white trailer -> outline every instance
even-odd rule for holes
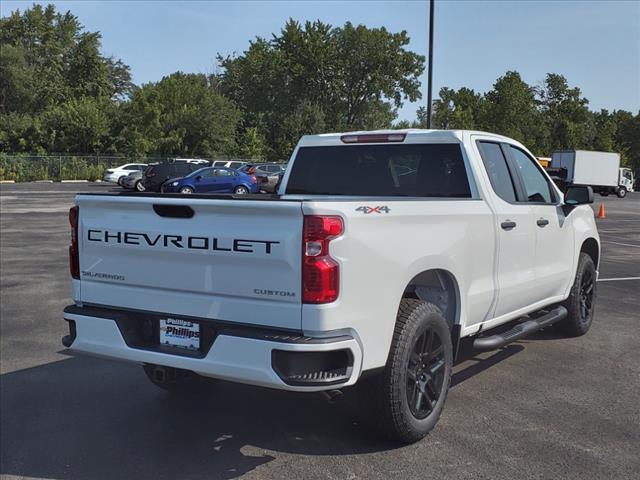
[[[592,187],[595,192],[605,196],[611,193],[615,193],[621,198],[625,196],[628,191],[632,191],[633,181],[628,182],[624,171],[629,169],[620,169],[620,157],[619,153],[577,150],[552,152],[551,169],[562,170],[562,178],[566,186],[573,185],[587,185]]]

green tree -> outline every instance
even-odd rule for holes
[[[147,84],[133,92],[131,103],[126,110],[128,116],[125,130],[121,135],[127,151],[139,155],[149,153],[164,155],[195,156],[211,156],[233,152],[235,145],[235,134],[240,117],[240,111],[217,91],[206,76],[202,74],[186,74],[177,72],[163,78],[160,82]]]
[[[565,149],[588,149],[592,145],[595,134],[595,129],[592,115],[588,108],[588,99],[581,97],[581,90],[576,87],[570,88],[565,77],[561,75],[549,73],[546,77],[544,85],[539,92],[543,116],[548,134],[547,150],[551,151]]]
[[[373,29],[348,23],[341,27],[333,27],[319,21],[300,24],[290,19],[278,35],[269,40],[258,38],[251,42],[248,50],[238,57],[218,57],[224,72],[216,78],[222,92],[241,106],[247,127],[257,127],[266,138],[270,148],[270,156],[275,159],[286,158],[300,135],[332,130],[389,127],[396,115],[395,110],[407,99],[414,101],[420,97],[418,78],[424,68],[424,57],[405,49],[410,40],[406,32],[392,33],[383,28]]]
[[[267,157],[268,146],[264,137],[260,132],[257,127],[250,127],[239,133],[234,154],[240,158],[261,160]]]
[[[110,128],[108,112],[110,106],[108,101],[86,97],[76,99],[72,99],[59,106],[52,107],[42,115],[46,137],[46,144],[47,150],[52,152],[83,153],[101,153],[110,139]]]
[[[594,135],[592,143],[592,147],[594,150],[610,152],[615,150],[616,131],[618,126],[615,117],[609,113],[606,109],[603,109],[599,112],[594,112],[593,115]]]
[[[542,117],[537,105],[535,89],[522,80],[518,72],[510,71],[497,80],[492,90],[485,95],[485,105],[477,125],[482,129],[501,134],[522,142],[536,154],[544,153],[544,139],[545,133],[542,124]]]
[[[632,168],[638,173],[640,169],[640,110],[635,116],[629,112],[623,111],[617,111],[612,114],[617,125],[614,151],[619,151],[622,155],[623,164]]]
[[[484,105],[484,97],[480,94],[471,89],[464,87],[457,91],[443,86],[439,93],[439,99],[435,100],[434,104],[432,122],[434,128],[453,129],[479,129]],[[426,111],[424,108],[418,115],[419,126],[426,125]]]
[[[39,152],[46,148],[55,148],[62,152],[71,152],[78,148],[88,148],[87,152],[102,148],[113,142],[108,138],[112,128],[104,123],[114,104],[124,100],[132,87],[129,67],[116,58],[103,56],[100,50],[100,33],[85,31],[77,18],[69,12],[59,14],[53,5],[34,5],[23,12],[15,10],[9,16],[0,18],[0,66],[2,73],[0,80],[0,143],[18,151]],[[76,123],[79,118],[91,122],[85,125]],[[103,112],[96,111],[97,105]]]

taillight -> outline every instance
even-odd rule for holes
[[[257,180],[255,175],[251,175],[251,179],[252,183],[257,184]]]
[[[303,255],[302,278],[303,303],[313,304],[330,303],[337,299],[339,292],[339,264],[329,255],[329,242],[343,233],[344,227],[341,217],[335,216],[305,216],[303,230]]]
[[[79,260],[78,237],[78,230],[79,208],[77,205],[69,209],[69,221],[71,229],[71,238],[69,248],[69,267],[72,278],[76,279],[80,279]]]

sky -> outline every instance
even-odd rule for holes
[[[441,87],[459,88],[465,86],[482,93],[490,90],[495,80],[509,70],[517,70],[530,85],[540,85],[548,72],[564,74],[571,86],[578,86],[589,100],[591,110],[609,109],[640,110],[640,1],[584,1],[578,0],[492,1],[436,0],[434,38],[434,99]],[[102,32],[103,53],[121,58],[130,68],[136,84],[158,80],[175,71],[210,73],[219,71],[215,60],[217,55],[241,54],[256,36],[270,38],[290,18],[302,21],[319,19],[332,25],[342,25],[347,21],[372,27],[384,27],[393,32],[406,30],[411,38],[409,49],[426,56],[428,49],[428,1],[265,1],[60,1],[36,3],[55,3],[60,11],[71,10],[88,30]],[[426,100],[427,74],[422,75],[423,100],[413,104],[406,102],[399,114],[399,119],[415,119],[415,110]],[[4,17],[17,8],[23,10],[32,5],[31,1],[2,0],[0,12]]]

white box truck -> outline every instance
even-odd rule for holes
[[[578,150],[568,150],[564,151],[553,152],[551,163],[551,173],[560,178],[564,186],[579,185],[587,185],[592,187],[595,192],[605,196],[611,193],[617,194],[621,198],[625,197],[628,191],[633,191],[633,174],[629,168],[620,168],[620,157],[619,153]]]

